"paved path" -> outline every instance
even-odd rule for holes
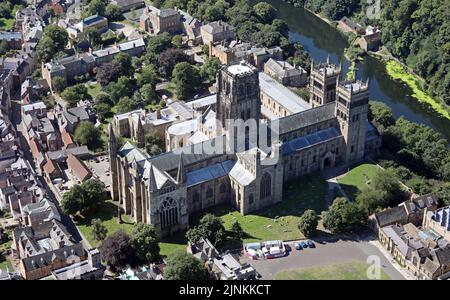
[[[404,275],[398,271],[376,246],[371,243],[371,240],[375,238],[371,236],[362,237],[354,236],[349,238],[334,239],[329,237],[322,240],[315,241],[316,248],[312,249],[297,250],[293,249],[288,256],[280,258],[268,260],[251,260],[245,257],[241,257],[241,261],[250,263],[262,276],[262,279],[274,279],[275,275],[282,271],[319,266],[357,261],[366,262],[369,257],[373,255],[380,259],[380,263],[383,270],[391,279],[400,280],[406,279]]]

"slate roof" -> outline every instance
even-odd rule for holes
[[[75,124],[81,121],[88,120],[89,120],[89,117],[88,113],[84,107],[75,107],[67,109],[67,111],[63,112],[64,117],[66,118],[69,123],[74,124]]]
[[[325,121],[335,119],[335,102],[331,102],[324,105],[311,109],[306,110],[289,116],[284,117],[279,119],[279,128],[278,130],[280,135],[288,133],[296,130],[300,128]]]
[[[187,187],[189,187],[205,182],[209,181],[228,175],[236,161],[228,160],[221,163],[217,163],[212,165],[189,172],[186,174],[187,180]]]
[[[325,142],[341,137],[341,134],[336,128],[332,127],[330,128],[324,129],[311,134],[293,139],[283,144],[281,149],[283,155],[287,155],[321,143]]]
[[[234,27],[223,21],[220,20],[218,21],[211,22],[203,26],[202,27],[203,30],[211,34],[215,34],[223,32],[230,31],[234,30]]]
[[[400,204],[400,206],[389,208],[381,212],[375,214],[379,227],[382,227],[390,225],[396,223],[404,223],[407,219],[407,213],[404,206]]]

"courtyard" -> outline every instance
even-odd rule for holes
[[[342,177],[338,178],[338,182],[341,187],[345,193],[351,200],[355,200],[359,192],[370,185],[370,182],[375,175],[377,170],[379,170],[379,166],[369,163],[362,163],[351,167],[349,171]]]
[[[315,240],[316,248],[309,248],[301,250],[295,250],[291,243],[292,250],[287,256],[279,258],[267,260],[252,260],[246,257],[241,257],[241,261],[251,264],[261,275],[263,279],[336,279],[334,280],[343,279],[367,279],[368,257],[379,260],[381,269],[380,274],[382,279],[404,280],[403,275],[399,273],[389,260],[379,251],[377,247],[371,244],[370,241],[376,238],[369,233],[365,234],[337,238],[332,236],[326,236]]]

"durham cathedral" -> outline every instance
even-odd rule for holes
[[[181,101],[168,101],[165,109],[147,113],[141,110],[115,116],[109,128],[109,153],[111,168],[111,195],[113,200],[119,202],[125,214],[130,215],[134,222],[145,222],[154,226],[161,238],[187,228],[192,214],[225,203],[231,205],[244,215],[260,210],[283,200],[283,184],[334,166],[343,165],[361,160],[369,152],[380,147],[381,138],[367,118],[369,96],[368,83],[359,80],[345,81],[340,80],[341,68],[328,62],[312,65],[309,86],[310,98],[306,101],[294,94],[267,75],[246,64],[221,67],[217,75],[215,95],[187,102]],[[150,130],[164,138],[167,152],[152,157],[145,150],[145,134]],[[256,120],[251,130],[246,126],[231,126],[234,120],[248,121]],[[119,147],[119,136],[128,136],[135,142],[127,142]],[[212,145],[216,151],[211,151]]]

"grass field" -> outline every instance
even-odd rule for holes
[[[97,94],[101,92],[101,85],[98,83],[94,83],[96,84],[87,84],[88,92],[88,93],[92,98],[93,100],[97,95]]]
[[[8,31],[12,29],[13,29],[15,20],[14,18],[8,19],[4,18],[0,18],[0,30],[3,31]]]
[[[369,279],[367,276],[367,269],[369,265],[364,262],[359,261],[355,261],[346,263],[322,266],[300,269],[285,271],[276,274],[275,279],[280,280],[365,280]],[[381,280],[388,280],[391,278],[381,269]]]
[[[412,97],[416,98],[420,102],[426,103],[431,106],[433,110],[448,119],[450,119],[450,111],[443,103],[436,99],[435,99],[425,92],[420,85],[417,78],[411,74],[406,71],[400,64],[393,60],[391,60],[386,63],[386,68],[387,72],[393,79],[400,80],[408,86],[412,91]]]
[[[130,234],[133,226],[131,221],[129,217],[125,215],[122,215],[122,219],[126,223],[118,224],[117,210],[117,206],[110,201],[106,201],[104,205],[98,208],[96,212],[82,217],[78,216],[74,219],[77,226],[83,235],[89,242],[93,247],[98,247],[100,243],[92,238],[92,228],[91,223],[92,219],[97,218],[101,220],[103,225],[107,228],[109,236],[120,229]]]
[[[238,221],[247,235],[242,242],[246,243],[249,242],[279,239],[286,240],[298,239],[303,238],[297,227],[300,217],[305,209],[314,209],[319,215],[321,211],[326,210],[326,200],[327,184],[325,180],[318,176],[313,176],[308,178],[303,178],[294,183],[288,183],[284,185],[285,191],[282,202],[275,205],[262,211],[243,216],[228,205],[221,205],[205,212],[204,213],[212,213],[222,218],[226,230],[230,230],[234,221]],[[183,235],[183,233],[161,244],[161,253],[169,253],[185,248],[187,242]],[[228,240],[224,248],[232,248],[240,245],[242,241]],[[194,223],[199,221],[203,214],[193,217]]]
[[[347,195],[349,197],[354,200],[359,192],[365,187],[367,187],[371,180],[374,176],[376,172],[379,168],[376,165],[368,163],[362,163],[351,168],[351,170],[343,177],[338,180],[338,182],[341,186]]]
[[[0,256],[0,270],[6,270],[8,268],[11,272],[14,268],[12,266],[10,261],[4,257]]]

